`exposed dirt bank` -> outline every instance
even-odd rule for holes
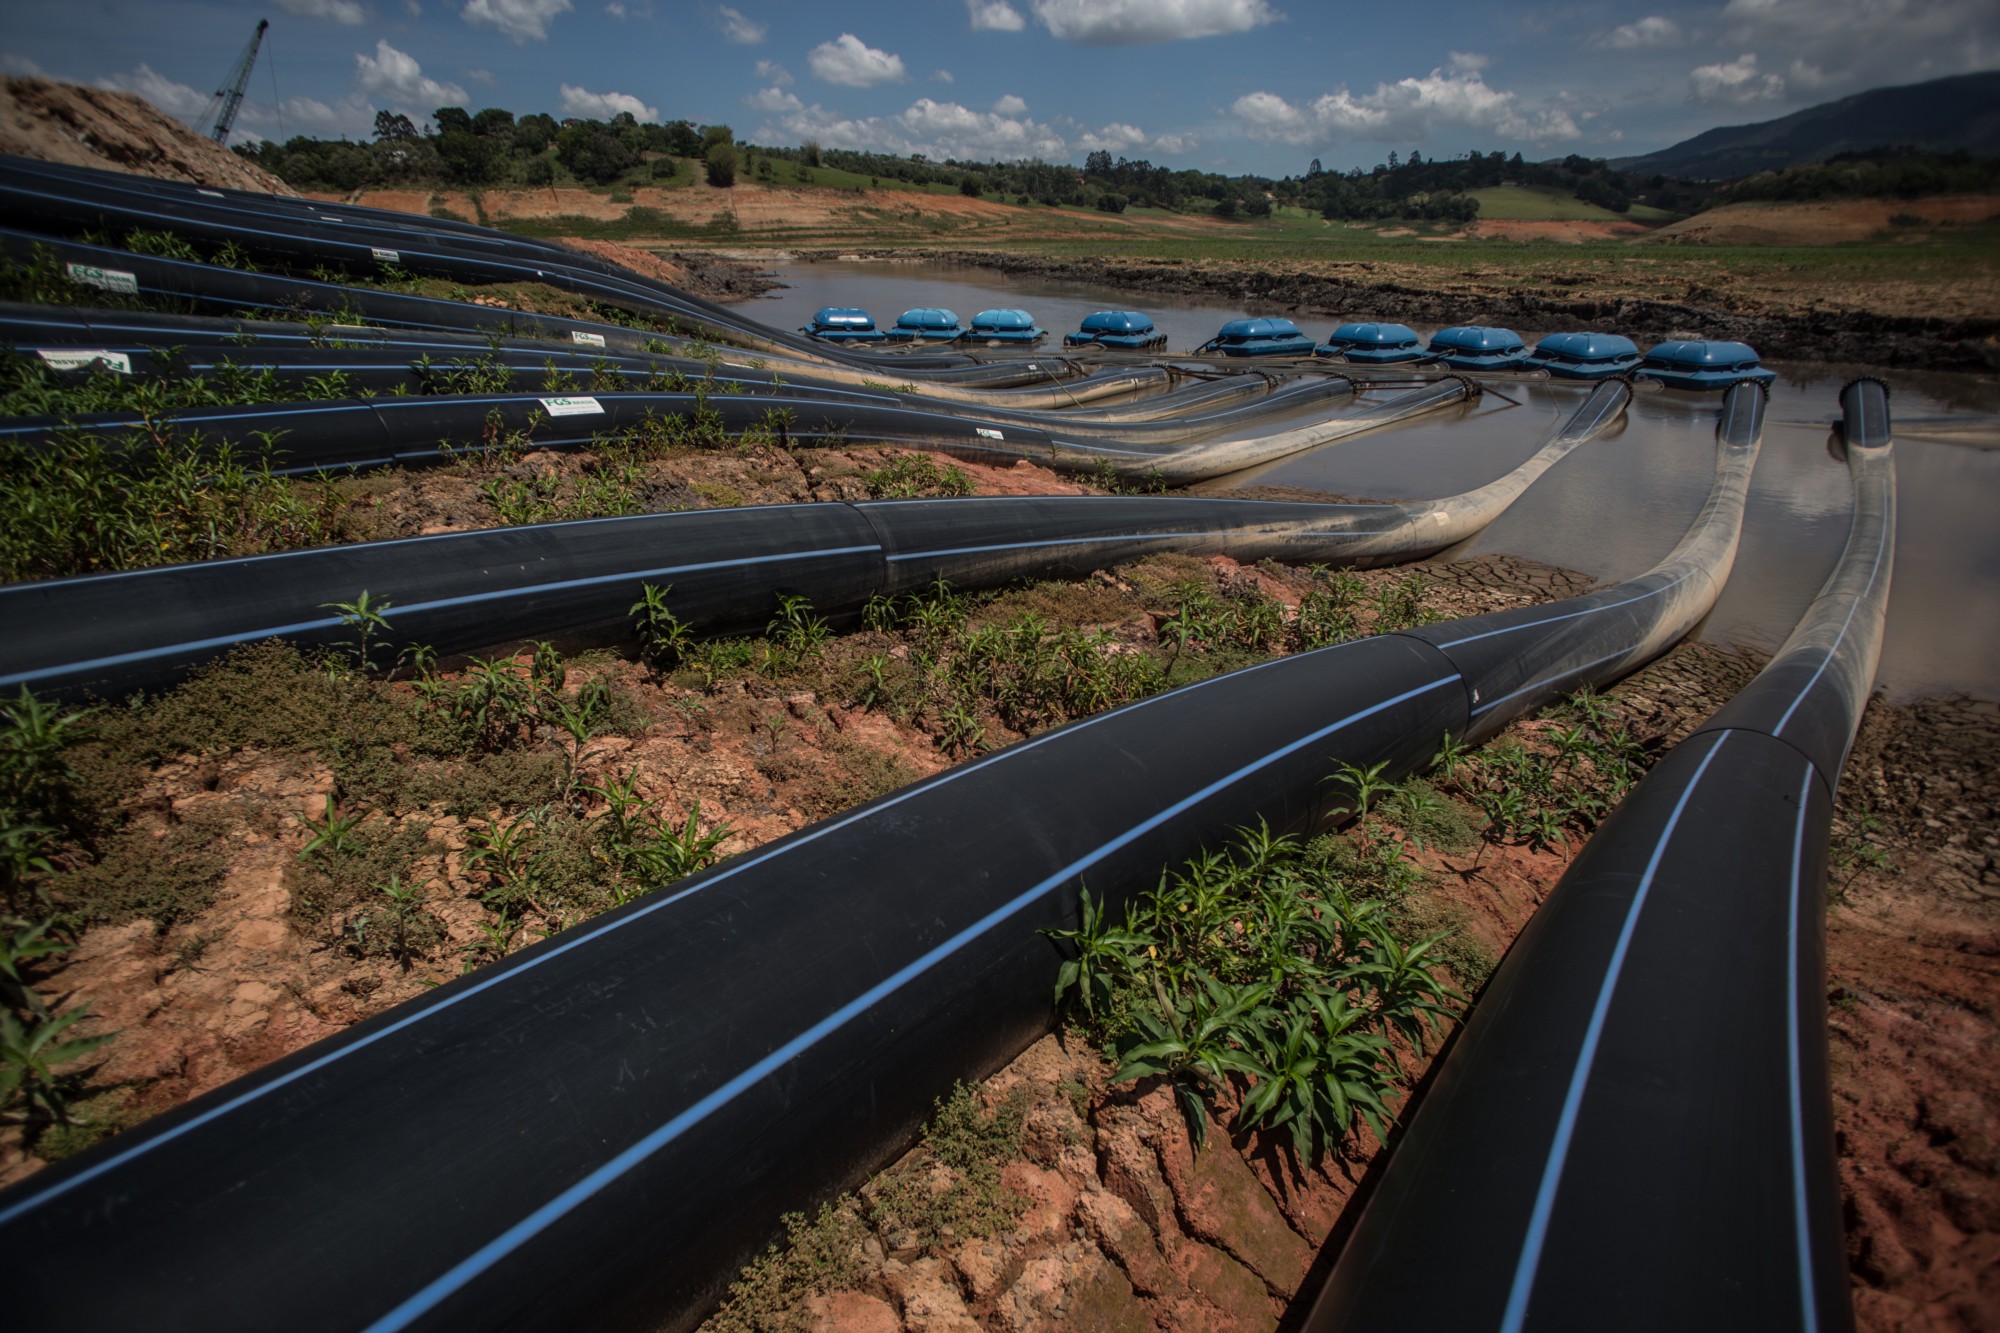
[[[1947,195],[1916,199],[1861,199],[1790,203],[1727,204],[1651,231],[1647,240],[1668,244],[1735,245],[1836,245],[1890,237],[1919,234],[1908,229],[1981,223],[2000,217],[2000,200],[1991,195]]]
[[[297,196],[290,186],[173,119],[135,94],[79,86],[42,78],[8,76],[0,80],[0,152],[70,165],[114,170],[207,186]]]
[[[1605,328],[1643,339],[1722,338],[1748,341],[1767,357],[1942,369],[2000,369],[2000,317],[1982,282],[1943,302],[1927,291],[1916,295],[1918,313],[1884,308],[1844,308],[1837,294],[1803,299],[1778,292],[1760,294],[1734,283],[1726,290],[1690,285],[1681,300],[1639,295],[1627,284],[1584,273],[1535,274],[1542,282],[1526,283],[1517,271],[1505,276],[1383,261],[1319,261],[1307,266],[1206,261],[1058,258],[976,251],[899,249],[891,251],[800,251],[804,260],[868,258],[960,264],[1021,276],[1199,297],[1233,304],[1253,313],[1284,313],[1345,320],[1379,318],[1434,324],[1490,324],[1529,328]],[[1877,304],[1895,307],[1893,293]]]
[[[609,261],[707,299],[719,301],[739,300],[757,296],[780,285],[763,270],[719,255],[697,251],[673,252],[663,255],[606,241],[569,237],[556,238],[558,244]]]

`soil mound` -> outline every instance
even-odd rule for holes
[[[1730,245],[1833,245],[1864,241],[1905,231],[1916,237],[1939,226],[1968,225],[2000,218],[2000,195],[1948,195],[1919,199],[1858,199],[1792,203],[1746,203],[1725,205],[1655,230],[1645,240],[1663,243]]]
[[[0,77],[0,152],[62,164],[107,169],[207,186],[293,196],[298,193],[275,177],[179,123],[137,95],[24,76]]]

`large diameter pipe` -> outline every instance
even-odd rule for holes
[[[283,276],[246,272],[188,260],[170,259],[0,228],[0,251],[22,263],[46,255],[64,266],[75,282],[121,293],[230,311],[261,311],[280,318],[296,318],[303,312],[318,312],[337,320],[363,319],[403,327],[565,341],[627,353],[642,353],[664,345],[689,354],[702,350],[688,338],[602,323]],[[1016,406],[1058,408],[1076,397],[1058,382],[1076,374],[1075,363],[1056,355],[930,371],[914,360],[893,359],[861,366],[820,362],[787,352],[770,356],[767,364],[801,377],[808,375],[851,387],[879,387],[889,381],[921,384],[929,395],[956,401],[980,401],[979,384],[1033,384],[1046,386],[1011,402]],[[1145,376],[1120,380],[1130,392],[1163,381]],[[354,325],[326,325],[328,335],[343,338]],[[732,350],[723,358],[746,356]]]
[[[885,360],[771,328],[637,273],[581,262],[577,253],[528,244],[494,233],[495,244],[477,245],[466,240],[352,223],[267,214],[247,216],[216,205],[190,186],[175,200],[131,195],[110,172],[101,181],[57,181],[19,165],[19,160],[0,157],[0,217],[43,230],[113,228],[156,230],[214,245],[235,244],[259,260],[302,266],[335,262],[356,272],[392,271],[470,282],[537,282],[642,313],[691,325],[707,337],[817,361],[863,365]]]
[[[1452,626],[1431,626],[1409,631],[1447,652],[1475,685],[1469,703],[1472,725],[1464,740],[1481,741],[1503,728],[1508,715],[1547,703],[1586,682],[1596,671],[1608,671],[1613,679],[1651,660],[1686,633],[1711,608],[1731,570],[1740,535],[1744,500],[1761,442],[1766,397],[1760,386],[1739,383],[1727,392],[1717,427],[1716,480],[1698,518],[1667,558],[1639,578],[1550,607],[1530,607],[1497,613]],[[1631,633],[1607,636],[1606,623],[1625,623]],[[1531,654],[1519,649],[1524,640],[1537,646]]]
[[[805,596],[824,612],[852,611],[872,595],[901,593],[941,578],[964,588],[993,586],[1014,578],[1088,571],[1165,550],[1362,565],[1422,556],[1462,539],[1494,513],[1489,498],[1545,464],[1552,444],[1511,474],[1460,499],[1398,505],[1330,505],[1181,497],[1032,497],[754,507],[503,528],[241,558],[0,587],[0,688],[107,697],[169,685],[235,645],[276,637],[322,647],[351,637],[336,608],[363,591],[383,602],[397,638],[456,655],[540,636],[604,642],[621,638],[644,584],[669,585],[674,614],[704,634],[760,629],[780,592]],[[1557,433],[1566,450],[1589,436],[1568,427]]]
[[[0,1239],[20,1263],[13,1304],[23,1319],[108,1327],[195,1317],[211,1328],[540,1328],[628,1318],[690,1324],[786,1210],[858,1180],[895,1148],[952,1080],[986,1074],[1047,1028],[1056,953],[1043,931],[1075,920],[1077,887],[1086,882],[1114,910],[1168,864],[1253,817],[1291,828],[1321,817],[1325,773],[1343,763],[1405,773],[1468,724],[1467,684],[1443,652],[1404,634],[1284,658],[1103,714],[985,757],[741,857],[399,1007],[45,1171],[0,1196]],[[218,1305],[201,1280],[219,1255],[230,1256],[231,1300]],[[61,1276],[109,1250],[127,1258],[82,1287]]]
[[[1831,1127],[1824,992],[1824,884],[1834,791],[1879,655],[1895,534],[1895,488],[1885,389],[1861,380],[1842,392],[1855,514],[1846,545],[1823,589],[1765,671],[1655,767],[1591,840],[1514,946],[1452,1048],[1305,1324],[1314,1333],[1408,1325],[1428,1330],[1618,1329],[1843,1330],[1852,1327]]]

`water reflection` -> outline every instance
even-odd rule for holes
[[[1827,454],[1827,425],[1838,418],[1839,386],[1859,373],[1890,382],[1896,417],[1933,422],[1932,433],[1909,433],[1898,440],[1900,526],[1887,641],[1877,683],[1896,701],[1955,691],[2000,698],[2000,530],[1991,513],[2000,489],[2000,452],[1965,446],[1941,422],[1964,421],[1975,439],[1980,417],[2000,411],[2000,389],[1991,377],[1773,362],[1778,372],[1735,571],[1699,636],[1715,642],[1774,649],[1813,597],[1845,540],[1850,499],[1845,470]],[[1623,430],[1571,453],[1495,523],[1452,554],[1510,553],[1580,570],[1609,582],[1642,572],[1675,544],[1707,494],[1713,460],[1716,395],[1637,393]],[[1224,487],[1277,486],[1382,500],[1424,498],[1472,489],[1515,467],[1578,405],[1587,387],[1523,381],[1477,402],[1227,479]],[[1151,315],[1177,351],[1193,347],[1228,319],[1287,310],[1233,308],[1198,299],[1131,293],[951,266],[873,263],[790,266],[778,270],[787,286],[747,308],[774,325],[794,328],[821,305],[859,305],[883,321],[922,304],[966,309],[1023,305],[1059,338],[1095,309],[1135,307]],[[1337,320],[1300,319],[1305,331],[1322,337]],[[1531,341],[1548,330],[1519,329]]]

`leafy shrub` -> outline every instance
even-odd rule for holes
[[[1056,993],[1108,1035],[1121,1063],[1114,1081],[1161,1075],[1171,1081],[1199,1145],[1205,1136],[1208,1103],[1229,1087],[1240,1093],[1237,1127],[1285,1128],[1302,1158],[1328,1149],[1361,1121],[1385,1138],[1395,1071],[1391,1034],[1422,1048],[1456,996],[1428,970],[1438,937],[1409,943],[1397,937],[1383,903],[1361,900],[1293,839],[1245,829],[1226,851],[1199,856],[1130,903],[1119,925],[1085,892],[1079,929],[1049,932],[1074,947],[1060,971]]]

